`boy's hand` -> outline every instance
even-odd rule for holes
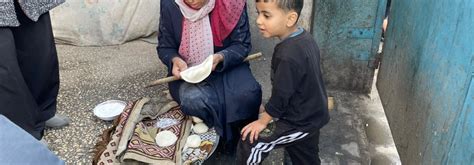
[[[187,65],[186,62],[185,62],[179,57],[174,57],[172,60],[173,65],[172,72],[173,76],[174,76],[180,79],[181,78],[180,73],[181,72],[187,69]]]
[[[223,61],[224,59],[223,55],[218,53],[216,54],[214,54],[213,57],[213,62],[212,71],[214,71],[219,63]]]
[[[251,144],[252,142],[257,140],[260,133],[262,131],[267,127],[267,123],[264,123],[266,122],[259,120],[257,120],[253,122],[244,127],[241,132],[243,142],[244,141],[245,141],[249,133],[250,135],[249,140]]]
[[[245,141],[250,132],[250,138],[249,136],[250,143],[253,143],[254,139],[256,141],[261,131],[264,130],[273,118],[266,112],[262,112],[260,118],[244,127],[241,132],[242,138],[243,141]],[[263,106],[259,107],[262,108],[263,108]]]

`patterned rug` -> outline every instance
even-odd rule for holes
[[[99,158],[93,161],[94,163],[95,164],[102,165],[119,163],[115,156],[120,138],[125,124],[126,123],[134,104],[134,102],[129,102],[122,113],[119,118],[118,117],[114,123],[116,124],[112,129],[116,128],[111,137],[112,137],[103,151],[99,151],[95,154],[100,154]],[[105,131],[104,132],[105,136],[102,140],[102,142],[106,142],[107,134],[110,132],[107,130]],[[97,147],[95,148],[100,147],[100,141],[99,144],[95,146]]]
[[[141,162],[149,163],[170,164],[175,164],[179,160],[180,162],[180,149],[185,144],[180,142],[183,141],[183,137],[188,137],[183,135],[184,133],[191,131],[185,127],[191,123],[182,112],[179,108],[174,108],[166,113],[159,116],[158,119],[171,118],[177,120],[177,124],[172,125],[166,128],[156,128],[157,119],[149,119],[138,123],[132,137],[130,141],[123,157],[124,160],[129,159],[137,160]],[[155,142],[155,138],[156,134],[160,132],[167,130],[173,132],[178,138],[177,142],[171,146],[165,147],[159,147]]]
[[[92,163],[101,165],[122,164],[153,164],[168,165],[194,163],[200,164],[210,156],[216,148],[220,137],[212,127],[208,132],[202,134],[198,134],[202,140],[200,147],[196,148],[187,148],[185,145],[187,138],[190,134],[197,134],[191,131],[192,123],[191,119],[181,112],[180,108],[175,102],[164,99],[150,99],[144,98],[130,103],[128,103],[124,111],[114,122],[114,126],[103,132],[102,139],[96,146],[96,156]],[[160,147],[156,145],[155,138],[157,133],[168,130],[175,134],[178,138],[175,144],[167,147]]]

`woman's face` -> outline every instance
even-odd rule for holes
[[[209,0],[184,0],[185,3],[189,6],[194,9],[200,9],[205,5],[207,4]]]

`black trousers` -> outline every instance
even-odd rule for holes
[[[249,142],[248,138],[244,141],[240,140],[238,145],[237,154],[237,164],[260,164],[268,155],[271,150],[278,148],[284,147],[288,153],[294,165],[318,165],[321,163],[319,157],[319,128],[311,131],[303,131],[296,127],[291,126],[281,121],[276,121],[271,134],[265,137],[260,136],[258,140],[253,142],[253,145]]]
[[[53,117],[56,111],[56,102],[59,86],[59,74],[57,53],[54,41],[49,13],[43,14],[37,22],[32,22],[22,11],[15,2],[17,16],[21,24],[19,27],[0,27],[0,113],[38,139],[42,138],[45,126],[45,121]]]

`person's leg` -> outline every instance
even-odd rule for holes
[[[0,77],[0,113],[29,133],[38,140],[41,139],[43,129],[37,128],[36,124],[38,119],[39,109],[36,102],[23,78],[18,62],[15,43],[15,39],[10,29],[11,28],[0,28],[0,53]]]
[[[319,156],[319,130],[314,132],[313,132],[307,137],[303,139],[285,147],[285,149],[290,157],[293,165],[306,164],[312,164],[317,165],[321,164],[321,162]]]
[[[255,140],[253,144],[249,142],[248,138],[244,141],[240,140],[237,149],[237,164],[259,164],[268,156],[269,152],[275,149],[288,146],[294,143],[306,138],[310,134],[308,133],[302,132],[291,126],[285,124],[279,121],[275,122],[276,125],[272,131],[272,134],[266,137],[260,136],[256,142]]]
[[[0,114],[0,128],[1,132],[0,141],[0,148],[2,148],[2,151],[0,151],[0,160],[1,164],[37,164],[60,165],[64,165],[64,161],[59,159],[57,155],[50,151],[47,147],[23,130],[16,125]]]
[[[233,122],[229,124],[230,126],[232,138],[231,138],[227,141],[226,141],[222,144],[223,146],[222,151],[223,153],[231,156],[235,155],[238,143],[239,143],[240,139],[240,132],[245,126],[254,121],[258,119],[256,118],[252,118],[250,119],[246,119]]]
[[[16,49],[20,68],[26,83],[37,103],[40,109],[39,125],[44,125],[44,122],[51,118],[55,115],[56,111],[57,98],[59,87],[59,73],[57,53],[54,41],[49,13],[46,13],[39,17],[38,21],[34,22],[27,17],[16,3],[16,8],[17,16],[21,24],[20,26],[12,29],[15,40]],[[54,126],[60,126],[68,124],[65,120],[55,120],[53,127]]]
[[[225,87],[224,94],[226,111],[227,124],[229,128],[227,132],[229,142],[226,146],[226,150],[230,151],[235,152],[235,148],[239,139],[240,135],[240,130],[249,123],[254,121],[258,119],[258,114],[262,99],[262,93],[260,84],[254,78],[248,65],[243,64],[229,71],[225,72],[223,83]]]
[[[222,123],[226,120],[221,118],[222,110],[216,91],[212,85],[206,81],[204,81],[198,84],[183,83],[180,87],[179,91],[179,95],[181,102],[180,106],[183,113],[190,116],[195,116],[203,120],[204,122],[209,128],[214,127],[219,134],[223,137],[223,128]]]
[[[262,92],[260,84],[256,81],[251,72],[250,68],[246,65],[241,65],[225,73],[223,81],[224,87],[224,91],[226,112],[228,123],[232,123],[236,121],[250,120],[258,118],[259,108],[262,102]]]

